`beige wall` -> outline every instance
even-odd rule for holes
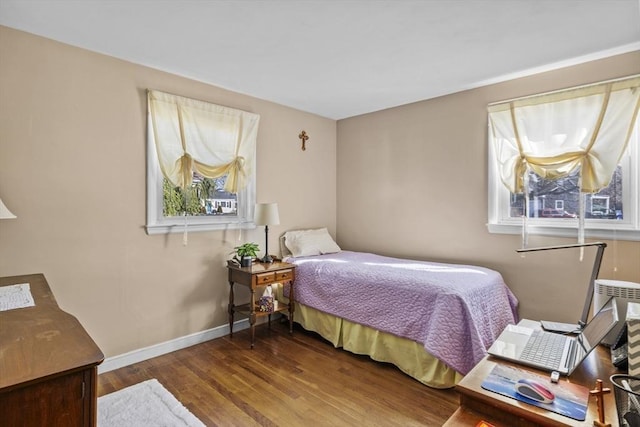
[[[258,113],[261,117],[258,139],[258,201],[278,201],[282,224],[271,227],[270,248],[277,248],[277,235],[290,228],[327,226],[343,248],[414,258],[485,265],[501,271],[521,302],[521,316],[558,318],[589,277],[590,251],[585,262],[577,262],[577,253],[529,254],[524,259],[515,253],[520,237],[487,233],[486,105],[491,102],[640,72],[640,52],[516,80],[336,122],[198,82],[0,27],[0,196],[19,218],[0,221],[0,276],[42,272],[46,275],[62,308],[77,316],[109,357],[225,324],[228,289],[224,264],[232,247],[243,241],[263,242],[264,230],[192,233],[185,248],[180,234],[151,236],[145,234],[145,89],[152,88]],[[640,242],[609,241],[601,277],[640,282]],[[531,245],[570,243],[574,240],[533,236]],[[303,128],[311,137],[303,153],[297,136]],[[575,303],[562,320],[574,320],[582,307]],[[239,299],[247,299],[247,292],[239,291]]]
[[[276,252],[278,234],[289,228],[327,226],[333,234],[336,228],[336,122],[324,118],[73,47],[0,26],[0,197],[19,218],[0,221],[0,276],[44,272],[62,308],[78,317],[108,357],[124,353],[227,323],[228,286],[224,264],[233,246],[248,240],[264,244],[264,227],[240,234],[236,231],[191,233],[186,248],[180,234],[150,236],[145,233],[146,195],[146,88],[152,88],[257,113],[261,116],[258,138],[257,200],[279,202],[281,225],[270,227],[270,250]],[[301,150],[298,135],[303,128],[310,136],[306,152]],[[246,300],[249,294],[242,288],[237,298]]]
[[[497,269],[520,300],[520,316],[575,321],[579,316],[595,250],[587,250],[584,262],[579,263],[577,251],[528,254],[524,259],[514,251],[520,247],[520,236],[490,234],[487,230],[487,103],[640,73],[640,52],[628,54],[480,88],[339,121],[338,128],[338,242],[345,249],[364,250],[397,256],[449,262],[478,264]],[[609,241],[600,277],[612,279],[640,282],[640,242]],[[530,246],[576,243],[574,239],[567,239],[532,236]]]

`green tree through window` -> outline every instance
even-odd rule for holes
[[[184,215],[193,216],[237,215],[237,198],[235,193],[229,193],[224,191],[226,176],[212,179],[205,178],[194,172],[192,185],[186,192],[179,187],[175,187],[165,178],[163,178],[163,217],[175,217]]]

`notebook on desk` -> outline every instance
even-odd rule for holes
[[[540,322],[542,329],[550,332],[563,333],[579,333],[581,329],[581,324],[574,324],[541,320]]]
[[[488,353],[499,358],[548,371],[557,371],[564,375],[570,375],[616,324],[618,320],[617,305],[612,297],[585,326],[578,335],[574,336],[563,335],[516,325],[508,325],[489,349]]]

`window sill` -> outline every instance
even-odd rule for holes
[[[257,226],[252,222],[243,222],[241,223],[211,223],[205,224],[189,223],[186,227],[187,232],[200,232],[225,230],[244,229],[252,229]],[[184,233],[185,229],[185,223],[179,224],[162,224],[146,225],[146,231],[148,235],[179,233]]]
[[[640,230],[618,229],[605,229],[585,228],[585,238],[619,240],[640,241]],[[557,237],[570,237],[578,239],[578,230],[574,228],[549,227],[529,225],[528,228],[530,235],[541,235]],[[487,224],[488,231],[493,234],[505,234],[522,235],[522,225]]]

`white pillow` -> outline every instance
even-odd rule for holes
[[[293,257],[309,256],[340,252],[341,250],[329,234],[327,228],[316,229],[293,231],[285,232],[285,246],[290,250]]]

